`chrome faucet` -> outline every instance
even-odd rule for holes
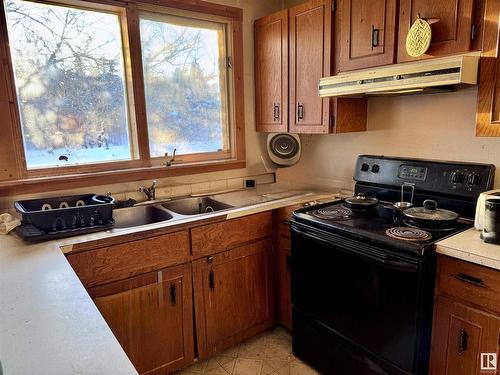
[[[174,148],[173,153],[173,155],[169,158],[169,155],[167,151],[164,156],[169,159],[164,162],[160,164],[163,165],[167,167],[169,167],[174,163],[176,156],[176,148]]]
[[[152,184],[149,188],[143,187],[145,186],[140,186],[139,191],[145,194],[150,202],[156,199],[156,188],[157,180],[154,180],[153,179]]]

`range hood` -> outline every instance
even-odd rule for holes
[[[479,53],[473,54],[461,55],[430,59],[416,62],[396,64],[369,69],[343,73],[329,77],[321,78],[319,82],[319,97],[327,97],[376,95],[395,94],[410,94],[441,91],[445,89],[449,90],[462,85],[477,85],[479,57]]]

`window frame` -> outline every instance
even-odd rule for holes
[[[224,74],[226,82],[227,93],[225,93],[228,112],[227,110],[227,129],[229,141],[229,151],[209,152],[186,154],[177,154],[183,163],[208,161],[215,160],[226,160],[234,157],[234,142],[233,131],[235,120],[235,116],[234,101],[235,95],[233,79],[231,77],[231,69],[227,67],[220,68],[220,72]],[[206,15],[202,18],[198,12],[180,11],[173,8],[153,6],[142,5],[138,7],[138,16],[140,22],[141,14],[158,14],[159,22],[161,22],[161,15],[167,16],[182,17],[189,19],[199,19],[202,23],[205,21],[216,23],[220,23],[225,25],[225,58],[232,58],[233,44],[232,35],[232,26],[228,19],[220,16]],[[161,163],[164,157],[159,157],[149,156],[153,162]],[[141,58],[142,56],[142,47],[141,49]],[[146,122],[146,127],[149,125]],[[153,20],[153,18],[148,19]]]
[[[10,132],[14,141],[13,165],[8,166],[13,178],[0,182],[0,195],[18,193],[44,191],[62,186],[63,180],[65,189],[111,183],[108,178],[112,176],[112,183],[192,174],[240,168],[245,168],[245,138],[243,64],[242,9],[203,1],[179,0],[91,0],[54,0],[37,2],[112,13],[120,15],[128,113],[129,131],[132,156],[137,153],[137,159],[126,161],[117,161],[32,169],[27,168],[18,103],[8,40],[5,6],[2,0],[0,6],[0,58],[4,63],[11,107],[11,127]],[[166,158],[158,157],[150,157],[142,63],[142,56],[139,25],[140,12],[155,12],[226,23],[231,34],[231,43],[227,42],[227,55],[231,58],[232,66],[227,73],[230,120],[228,124],[230,151],[188,154],[179,155],[180,161],[167,168],[159,164]]]

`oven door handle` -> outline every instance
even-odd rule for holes
[[[328,235],[324,238],[315,235],[302,230],[297,232],[308,239],[322,244],[334,249],[337,249],[345,253],[356,255],[363,259],[373,262],[394,270],[405,272],[418,272],[419,268],[418,262],[405,259],[401,259],[391,256],[380,254],[370,253],[368,248],[366,251],[360,250],[346,244],[341,244],[338,238],[334,238],[328,239]],[[345,237],[342,242],[345,242]],[[293,259],[293,252],[292,257]]]
[[[414,272],[418,271],[418,265],[412,262],[398,260],[394,258],[396,260],[392,260],[392,258],[388,258],[387,260],[382,260],[381,262],[388,266],[389,266],[393,269],[402,271],[407,272]]]

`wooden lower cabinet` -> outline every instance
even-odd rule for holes
[[[481,362],[482,358],[481,353],[499,353],[500,327],[500,317],[472,308],[443,296],[439,296],[436,302],[431,359],[431,375],[478,375],[486,373],[481,368]],[[491,374],[498,374],[494,370]]]
[[[281,325],[291,330],[292,328],[292,316],[291,293],[291,277],[289,261],[291,253],[290,239],[281,235],[278,239],[277,254],[277,260],[276,269],[277,273],[278,307],[278,311],[279,321]]]
[[[275,210],[273,219],[274,237],[276,252],[276,262],[275,266],[276,274],[276,300],[278,321],[281,325],[291,330],[292,328],[292,315],[291,292],[291,273],[289,261],[291,253],[290,225],[289,222],[294,211],[303,207],[303,204],[297,204]]]
[[[193,308],[192,303],[192,276],[190,263],[145,274],[135,277],[91,288],[88,290],[96,305],[134,366],[140,374],[168,374],[193,362],[194,358]]]
[[[200,359],[204,359],[262,331],[274,323],[272,268],[272,242],[269,238],[197,260],[193,264],[194,296],[198,350]]]
[[[467,375],[498,374],[499,370],[491,370],[481,369],[481,364],[486,367],[488,359],[487,354],[500,354],[500,300],[498,296],[500,285],[500,271],[441,255],[438,258],[438,270],[436,286],[436,294],[431,351],[430,374],[435,375]]]

